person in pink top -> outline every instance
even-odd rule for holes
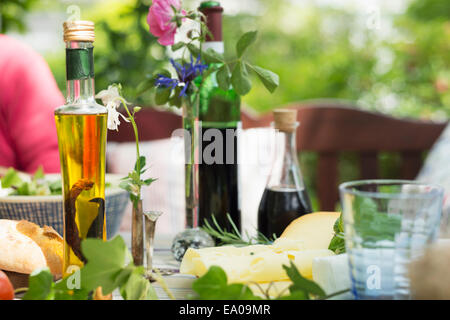
[[[64,99],[57,86],[51,71],[43,58],[29,47],[18,41],[7,36],[0,34],[0,167],[13,167],[17,170],[32,173],[42,166],[46,173],[55,173],[60,171],[60,165],[57,138],[54,117],[54,109],[64,103]]]

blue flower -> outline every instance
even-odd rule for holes
[[[189,63],[181,64],[177,62],[172,59],[170,61],[172,65],[175,69],[177,74],[178,79],[175,79],[159,74],[155,80],[155,85],[159,87],[171,88],[172,91],[178,86],[183,86],[179,96],[186,96],[186,92],[190,84],[195,78],[203,73],[208,67],[206,64],[202,64],[200,60],[200,56],[198,56],[195,63],[191,55]]]

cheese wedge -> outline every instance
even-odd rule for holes
[[[340,212],[317,212],[315,213],[307,214],[300,217],[291,222],[281,235],[280,238],[295,240],[303,242],[306,249],[314,250],[319,249],[327,249],[334,234],[333,228],[335,221],[339,218]]]

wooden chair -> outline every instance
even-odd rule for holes
[[[301,124],[297,133],[297,142],[299,150],[313,151],[318,153],[317,175],[316,186],[321,210],[334,210],[339,197],[338,190],[338,156],[341,151],[353,151],[359,153],[360,179],[374,179],[379,177],[377,156],[379,152],[399,152],[402,160],[401,169],[401,178],[406,179],[414,179],[422,166],[423,153],[430,149],[445,127],[446,123],[395,118],[381,114],[360,110],[351,105],[327,102],[310,102],[312,103],[292,104],[287,107],[298,108],[298,119]]]
[[[284,107],[298,109],[298,120],[301,124],[297,132],[297,144],[298,150],[318,152],[316,188],[320,206],[320,210],[334,210],[339,198],[338,189],[338,164],[339,154],[344,151],[351,151],[359,153],[360,173],[360,179],[374,179],[378,177],[378,152],[399,152],[402,158],[401,175],[403,179],[414,179],[422,164],[422,158],[423,152],[429,150],[447,124],[406,119],[399,119],[377,113],[360,110],[353,105],[341,103],[334,101],[313,101],[291,104]],[[137,122],[140,129],[140,141],[169,138],[173,130],[181,127],[181,117],[177,114],[145,108],[138,113]],[[273,119],[271,114],[260,116],[253,116],[246,112],[242,112],[242,118],[243,128],[261,127],[269,126]],[[108,134],[108,141],[134,141],[134,136],[130,126],[123,126],[120,131]]]

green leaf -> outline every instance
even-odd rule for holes
[[[148,280],[143,277],[144,272],[143,267],[138,267],[132,272],[124,286],[121,287],[120,292],[122,296],[125,300],[156,300],[157,296],[155,291]]]
[[[111,240],[106,242],[99,239],[87,239],[82,242],[82,251],[87,260],[86,264],[81,270],[81,283],[82,287],[89,290],[93,290],[100,286],[101,286],[104,294],[110,294],[115,288],[115,278],[121,271],[125,264],[125,258],[128,250],[124,241],[121,237],[117,236]]]
[[[333,229],[336,234],[339,233],[344,232],[343,225],[343,219],[342,212],[339,217],[335,222],[333,226]]]
[[[345,239],[343,238],[343,234],[339,233],[337,234],[335,234],[330,242],[328,249],[332,251],[336,254],[341,254],[346,252],[345,243]]]
[[[153,79],[154,80],[160,75],[167,77],[171,78],[170,77],[173,75],[166,69],[162,69],[158,71],[154,74]]]
[[[88,300],[90,293],[89,291],[81,289],[79,290],[70,290],[64,289],[66,290],[55,290],[54,296],[54,300]]]
[[[208,50],[203,50],[201,53],[201,58],[203,63],[209,64],[214,63],[223,63],[224,59],[223,55],[217,52],[211,48],[206,49]],[[187,47],[193,57],[196,58],[198,57],[200,53],[200,49],[196,46],[192,44],[188,44]]]
[[[24,296],[22,300],[48,300],[52,298],[50,294],[52,290],[53,284],[53,276],[48,268],[40,269],[34,271],[30,274],[29,281],[29,286],[28,290]]]
[[[131,190],[130,179],[129,181],[127,177],[127,180],[124,180],[119,183],[119,187],[129,192],[131,192]]]
[[[257,34],[257,31],[250,31],[245,33],[244,33],[238,41],[236,45],[236,50],[238,58],[239,58],[243,55],[245,51],[251,44],[255,42]]]
[[[308,294],[304,291],[298,291],[298,290],[293,292],[288,295],[282,296],[276,299],[279,300],[308,300],[310,299]]]
[[[230,89],[230,74],[228,66],[225,63],[223,66],[219,68],[216,74],[216,77],[218,85],[222,90],[227,91]]]
[[[169,100],[169,104],[178,108],[181,108],[182,104],[182,97],[180,96],[181,88],[182,87],[176,87],[170,99]]]
[[[148,77],[144,80],[138,84],[137,89],[137,93],[136,91],[137,96],[139,96],[141,95],[148,90],[149,90],[155,86],[155,80],[153,76],[152,77]]]
[[[148,186],[152,183],[158,179],[148,178],[150,179],[143,180],[143,184],[147,186]]]
[[[297,291],[302,291],[309,295],[312,294],[318,297],[323,297],[327,295],[322,288],[316,283],[303,277],[298,270],[292,260],[289,267],[284,265],[283,264],[283,268],[290,279],[293,283],[289,288],[291,294]]]
[[[260,298],[254,295],[248,286],[241,284],[227,284],[227,277],[225,271],[221,268],[217,266],[211,266],[205,275],[194,281],[192,288],[197,294],[197,299],[206,300],[259,300]]]
[[[21,184],[23,181],[20,176],[18,172],[14,169],[13,168],[9,168],[1,180],[0,179],[2,188],[9,188],[13,186],[17,186]]]
[[[156,88],[155,99],[155,103],[158,105],[163,105],[167,103],[169,99],[171,92],[171,88],[169,87],[166,88],[162,87],[158,87]]]
[[[257,66],[253,66],[247,63],[247,66],[251,68],[257,75],[258,77],[269,92],[273,93],[279,85],[279,76],[273,72],[271,71]]]
[[[191,43],[187,45],[187,47],[192,56],[197,57],[200,53],[200,49],[196,46],[193,44]]]
[[[87,259],[86,265],[79,270],[80,288],[69,289],[69,284],[73,275],[70,275],[57,283],[53,283],[53,277],[48,269],[40,270],[33,272],[30,276],[28,292],[25,294],[24,299],[35,300],[40,300],[44,299],[51,300],[85,300],[89,298],[89,293],[101,286],[104,294],[108,294],[118,287],[126,299],[157,299],[156,292],[148,280],[144,278],[145,271],[143,267],[137,267],[131,262],[125,267],[125,261],[132,259],[123,239],[119,235],[113,239],[105,242],[99,239],[89,239],[83,240],[82,245],[83,253]]]
[[[394,213],[387,214],[386,212],[379,212],[377,203],[372,199],[361,196],[355,196],[353,200],[354,220],[355,229],[358,230],[359,235],[365,239],[365,246],[369,246],[378,241],[385,240],[394,241],[396,234],[401,230],[401,218],[400,214]]]
[[[36,171],[33,176],[33,180],[36,181],[42,179],[44,179],[45,175],[43,169],[42,165],[41,167],[40,165]]]
[[[144,169],[146,164],[146,157],[141,155],[138,160],[136,160],[134,168],[135,171],[137,171],[138,163],[139,160],[139,167],[141,172],[141,174]]]
[[[249,79],[247,71],[243,62],[239,61],[235,66],[233,70],[231,78],[231,82],[235,91],[241,96],[245,95],[250,91],[251,87],[251,83]]]
[[[60,180],[56,180],[54,181],[49,183],[49,188],[51,192],[52,195],[58,194],[62,194],[62,181]]]
[[[211,48],[208,48],[208,49],[202,52],[203,58],[205,63],[209,64],[214,63],[222,63],[224,62],[224,58],[222,54],[219,53]]]
[[[30,187],[32,183],[24,182],[22,184],[17,187],[16,191],[17,195],[33,195],[33,188]]]
[[[187,44],[184,42],[178,42],[171,46],[172,51],[176,51],[186,46]]]
[[[328,249],[332,251],[336,254],[341,254],[346,252],[344,234],[343,223],[342,212],[339,217],[335,222],[333,228],[335,234],[334,235],[330,242]]]
[[[207,273],[198,279],[193,283],[192,288],[195,291],[200,295],[212,295],[214,294],[227,285],[227,277],[225,273],[222,268],[215,266],[211,266]]]

